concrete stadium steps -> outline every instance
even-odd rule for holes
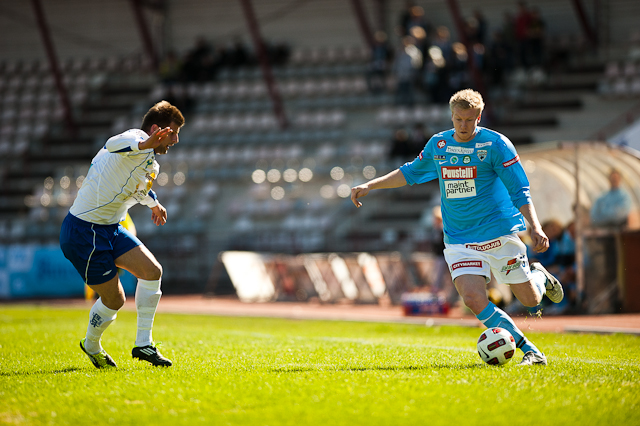
[[[546,112],[550,109],[556,110],[581,108],[582,104],[582,98],[585,94],[585,90],[569,90],[559,91],[552,89],[540,88],[536,90],[525,91],[519,94],[511,103],[515,104],[518,108],[512,112],[516,114],[524,111],[534,113],[541,111]],[[589,92],[592,93],[591,89]]]
[[[504,101],[495,103],[493,114],[495,122],[490,127],[505,135],[516,145],[555,140],[556,135],[562,135],[562,129],[568,125],[576,127],[569,117],[582,122],[582,116],[594,127],[602,118],[588,116],[589,107],[600,100],[596,95],[598,84],[604,69],[604,62],[594,57],[561,70],[554,71],[535,82],[523,79],[522,75],[512,81],[515,85],[510,96]],[[580,133],[585,134],[584,138],[589,134],[578,129],[576,135]]]
[[[544,108],[530,110],[527,108],[521,106],[520,108],[508,114],[499,121],[502,126],[520,127],[518,126],[555,126],[558,122],[556,115],[557,111],[555,108],[552,110]]]
[[[60,123],[49,138],[39,141],[32,141],[28,150],[16,162],[5,164],[5,173],[1,182],[6,191],[0,191],[0,217],[17,217],[30,211],[25,204],[25,197],[33,195],[35,190],[43,185],[44,179],[50,176],[56,178],[56,171],[69,167],[89,166],[91,160],[99,148],[94,141],[98,139],[103,143],[110,134],[112,125],[116,117],[131,110],[135,103],[147,98],[154,77],[134,73],[125,77],[116,75],[109,77],[101,84],[93,88],[86,103],[74,112],[77,127],[75,135],[70,135]]]
[[[17,217],[15,215],[26,214],[30,210],[25,203],[25,195],[0,195],[0,219],[9,219]]]
[[[557,129],[557,124],[545,126],[535,125],[531,125],[522,123],[518,125],[507,125],[497,124],[490,127],[494,130],[505,135],[515,146],[530,144],[534,142],[533,133],[542,130],[552,131]]]
[[[594,140],[597,136],[598,132],[612,122],[624,114],[637,103],[637,99],[606,99],[596,95],[586,95],[584,98],[584,106],[582,110],[571,112],[562,112],[557,114],[558,126],[550,129],[539,129],[532,132],[531,136],[533,142],[543,142],[557,140]]]

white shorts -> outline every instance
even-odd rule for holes
[[[524,243],[515,235],[509,235],[482,242],[462,244],[445,244],[444,255],[454,281],[460,275],[479,275],[485,277],[486,283],[490,282],[492,272],[497,282],[505,284],[515,284],[530,281],[531,273]]]

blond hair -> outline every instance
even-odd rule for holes
[[[453,113],[454,108],[458,107],[462,109],[476,109],[482,112],[485,105],[481,94],[478,92],[471,89],[465,89],[455,93],[450,99],[449,103],[450,109]]]

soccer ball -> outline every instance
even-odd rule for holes
[[[490,365],[502,365],[510,361],[514,354],[516,349],[515,339],[507,330],[497,327],[486,329],[481,335],[478,340],[477,345],[478,354],[483,361]]]

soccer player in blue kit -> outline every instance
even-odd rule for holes
[[[141,129],[132,129],[110,138],[93,159],[88,173],[68,214],[62,224],[60,236],[61,249],[77,270],[87,285],[99,295],[90,312],[86,337],[80,341],[80,348],[97,368],[116,368],[116,363],[101,346],[101,338],[105,330],[116,318],[118,310],[125,304],[125,294],[119,279],[118,268],[126,269],[138,278],[135,299],[137,315],[137,331],[135,345],[132,351],[132,358],[146,361],[155,366],[171,366],[172,362],[161,354],[152,338],[152,326],[161,295],[162,267],[154,256],[138,238],[119,223],[125,218],[129,208],[138,203],[151,208],[151,218],[156,225],[165,225],[167,218],[167,211],[159,202],[151,187],[159,172],[159,166],[154,157],[167,153],[170,147],[179,142],[178,134],[184,123],[184,118],[179,109],[163,100],[150,108],[143,118]]]
[[[465,304],[487,328],[500,327],[509,331],[524,354],[520,365],[547,365],[546,356],[531,342],[527,339],[508,315],[489,300],[486,291],[492,272],[497,281],[509,285],[513,293],[526,307],[538,306],[545,294],[552,302],[559,303],[564,295],[561,283],[538,262],[529,265],[525,245],[516,234],[526,229],[525,218],[531,226],[532,249],[537,252],[545,252],[549,246],[549,240],[543,232],[531,199],[528,179],[513,145],[505,136],[489,129],[478,126],[484,106],[482,95],[468,88],[455,93],[450,100],[451,117],[455,128],[433,135],[417,158],[388,174],[352,188],[351,199],[357,208],[363,205],[358,199],[367,195],[373,189],[393,188],[439,180],[445,247],[444,254],[457,290]]]

